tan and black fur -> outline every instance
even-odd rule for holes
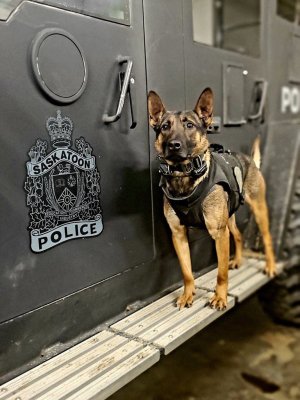
[[[155,92],[151,91],[148,96],[149,121],[156,133],[155,147],[159,155],[165,159],[168,164],[188,163],[192,156],[202,155],[208,166],[207,172],[201,177],[186,176],[183,172],[179,171],[167,178],[168,190],[175,196],[181,196],[190,194],[196,186],[201,184],[209,172],[211,155],[206,134],[207,127],[212,124],[213,102],[213,94],[211,88],[206,88],[199,97],[194,110],[190,111],[173,112],[167,111],[160,98]],[[203,201],[202,207],[205,224],[208,231],[215,242],[218,261],[218,272],[215,293],[210,301],[212,307],[221,310],[227,307],[228,268],[239,268],[242,258],[242,237],[237,227],[234,214],[229,218],[227,201],[228,195],[221,185],[216,185]],[[240,159],[246,169],[243,185],[245,200],[250,207],[254,215],[263,239],[266,256],[266,264],[265,271],[270,276],[275,276],[275,262],[269,226],[268,211],[265,196],[265,182],[259,169],[260,161],[259,140],[254,142],[252,158],[241,154]],[[180,263],[184,281],[184,293],[177,299],[177,304],[180,309],[192,305],[195,291],[187,233],[187,227],[183,225],[165,195],[164,200],[164,213],[171,230],[174,247]],[[229,244],[230,232],[233,236],[235,244],[235,254],[233,259],[229,262]]]

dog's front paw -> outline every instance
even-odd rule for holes
[[[229,269],[237,269],[239,268],[241,264],[241,260],[240,260],[236,258],[235,258],[229,261]]]
[[[210,307],[217,310],[222,311],[226,309],[227,307],[227,298],[221,297],[220,295],[214,294],[214,295],[210,300]]]
[[[266,273],[268,277],[272,278],[276,276],[277,274],[276,270],[276,266],[275,262],[267,262],[266,265],[265,269],[265,273]]]
[[[183,294],[178,298],[176,304],[179,309],[180,310],[184,308],[185,306],[190,307],[192,306],[195,292],[195,289],[191,289],[189,290],[185,290]]]

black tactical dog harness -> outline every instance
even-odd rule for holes
[[[228,210],[230,216],[238,209],[240,205],[244,203],[243,188],[244,173],[242,164],[235,154],[224,150],[220,152],[211,151],[211,158],[209,172],[208,176],[197,186],[191,194],[185,197],[173,197],[168,190],[166,183],[166,178],[162,176],[160,184],[172,207],[180,219],[182,225],[193,226],[204,227],[204,219],[202,207],[203,200],[213,189],[216,184],[221,185],[228,194]]]

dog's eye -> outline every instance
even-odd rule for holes
[[[162,132],[163,131],[165,131],[169,128],[169,124],[168,123],[164,123],[161,127]]]
[[[187,122],[186,124],[186,128],[191,129],[195,126],[194,125],[192,122]]]

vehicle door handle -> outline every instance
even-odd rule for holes
[[[105,112],[102,117],[102,121],[107,124],[115,122],[120,119],[123,109],[127,93],[129,94],[130,106],[132,121],[130,128],[132,129],[136,126],[136,122],[134,118],[133,107],[131,95],[130,86],[131,73],[133,64],[132,60],[128,57],[118,56],[117,60],[120,65],[127,63],[127,65],[125,73],[120,73],[121,88],[120,93],[117,109],[114,115],[109,115]]]
[[[255,114],[251,114],[248,116],[248,120],[252,121],[253,120],[257,120],[261,118],[263,114],[263,111],[265,106],[267,95],[268,86],[268,82],[264,79],[260,79],[255,82],[255,87],[254,91],[253,102],[255,103],[259,102],[258,110]]]

